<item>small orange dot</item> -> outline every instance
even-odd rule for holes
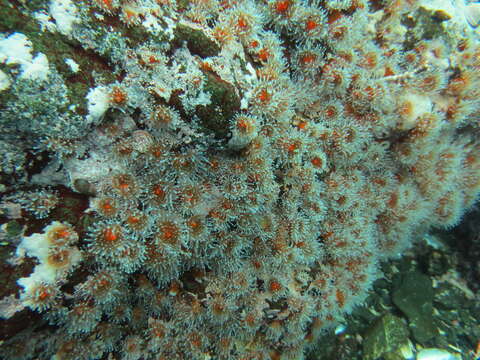
[[[120,189],[126,191],[128,191],[129,187],[129,184],[127,183],[120,183],[119,186]]]
[[[158,338],[162,338],[165,336],[165,332],[162,329],[156,328],[154,329],[153,330],[153,335]]]
[[[303,121],[301,121],[296,125],[298,129],[303,130],[307,127],[307,122]]]
[[[399,111],[400,115],[405,116],[409,116],[412,114],[413,110],[413,104],[409,101],[405,101],[400,107],[398,111]]]
[[[407,63],[412,63],[416,61],[417,59],[415,54],[410,53],[405,56],[405,59]]]
[[[188,224],[194,231],[196,229],[200,226],[200,222],[197,221],[193,219],[189,221]]]
[[[60,238],[66,238],[70,236],[70,232],[66,229],[62,229],[57,232],[57,236]]]
[[[115,86],[110,94],[112,102],[117,105],[123,105],[127,100],[127,95],[125,91],[119,87],[117,86]]]
[[[364,67],[364,68],[371,69],[375,68],[378,62],[377,57],[378,56],[374,53],[369,53],[364,55],[364,62],[360,65]]]
[[[42,290],[39,295],[39,297],[38,295],[39,300],[43,301],[47,299],[49,296],[50,298],[50,293],[46,290]]]
[[[474,164],[476,159],[475,156],[471,155],[469,155],[465,158],[465,162],[469,165],[470,165]]]
[[[159,62],[157,58],[155,56],[151,55],[150,55],[148,60],[150,64],[158,63]]]
[[[158,198],[163,199],[165,196],[165,192],[161,186],[159,185],[155,185],[153,188],[153,194]]]
[[[311,159],[311,161],[312,165],[318,168],[321,168],[323,163],[322,159],[318,157],[315,157]]]
[[[307,20],[306,25],[305,23],[305,28],[307,31],[311,31],[315,29],[318,25],[315,21],[311,20]]]
[[[304,54],[304,55],[300,57],[300,62],[304,65],[308,65],[313,63],[316,59],[317,58],[315,54]]]
[[[114,231],[112,228],[108,228],[104,230],[104,232],[103,236],[105,240],[109,242],[113,242],[117,240],[118,240],[118,236]]]
[[[287,150],[289,153],[293,153],[294,152],[298,149],[298,145],[294,143],[292,144],[291,144],[287,146]]]
[[[259,46],[259,42],[255,40],[254,40],[249,43],[249,47],[254,48],[258,47]]]
[[[240,17],[237,22],[238,27],[242,29],[242,30],[246,30],[248,28],[248,24],[246,20],[242,17]]]
[[[134,224],[136,224],[140,222],[140,218],[139,218],[135,216],[129,216],[128,218],[128,222]]]
[[[391,76],[395,74],[393,70],[389,67],[387,66],[385,69],[384,76],[386,77]]]
[[[333,106],[328,106],[325,111],[325,115],[330,118],[337,116],[337,109]]]
[[[291,1],[289,0],[279,0],[281,1],[277,1],[275,5],[275,11],[279,14],[285,14],[289,9],[291,5]]]
[[[271,55],[267,48],[262,48],[258,53],[258,57],[263,61],[267,61],[268,59]]]
[[[110,284],[109,280],[105,279],[101,279],[98,284],[99,286],[103,288],[109,285]]]
[[[100,0],[100,6],[101,6],[108,10],[112,10],[113,8],[112,4],[112,0]]]
[[[258,99],[264,104],[269,102],[271,98],[271,96],[266,89],[262,89],[258,95]]]
[[[172,244],[176,243],[179,234],[179,230],[177,226],[173,223],[169,221],[167,221],[160,226],[160,239],[168,243]]]
[[[274,280],[272,280],[269,285],[269,288],[271,292],[276,292],[280,291],[282,287],[280,283],[278,281]]]
[[[244,118],[242,118],[238,120],[237,125],[237,126],[240,130],[245,131],[248,127],[248,123],[246,119]]]

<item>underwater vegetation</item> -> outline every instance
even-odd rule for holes
[[[7,359],[301,359],[323,331],[333,326],[365,299],[373,281],[381,277],[380,262],[400,255],[431,228],[452,228],[475,202],[480,192],[480,43],[471,11],[467,17],[463,8],[441,8],[441,2],[405,0],[238,0],[184,0],[0,1],[0,9],[0,156],[2,232],[10,276],[0,301],[0,315],[7,320],[27,311],[34,321],[1,344],[0,353]]]

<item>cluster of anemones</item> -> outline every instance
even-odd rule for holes
[[[66,282],[68,277],[73,270],[78,266],[82,259],[82,252],[74,245],[78,240],[78,235],[71,226],[57,222],[53,222],[45,228],[43,233],[35,233],[28,237],[24,237],[17,249],[16,256],[18,261],[22,262],[26,256],[37,258],[38,263],[35,267],[33,272],[30,276],[19,279],[18,282],[23,288],[20,297],[23,305],[35,310],[43,311],[57,305],[61,296],[60,285]]]
[[[61,285],[79,261],[75,232],[67,225],[54,223],[44,233],[25,238],[18,250],[18,256],[30,255],[40,260],[30,280],[20,279],[25,305],[50,314],[68,338],[55,340],[56,358],[82,358],[78,349],[87,349],[88,357],[99,358],[115,350],[125,359],[153,358],[302,359],[304,350],[327,327],[332,326],[364,298],[373,280],[379,276],[378,262],[407,248],[413,235],[433,225],[452,226],[479,195],[480,187],[478,139],[468,133],[479,128],[470,118],[479,105],[477,88],[480,53],[478,45],[463,42],[450,51],[436,41],[421,41],[410,49],[403,49],[393,35],[409,2],[371,5],[383,15],[370,17],[366,2],[357,0],[316,1],[272,0],[262,3],[247,1],[237,3],[195,0],[179,9],[165,1],[162,6],[221,49],[208,57],[188,41],[182,46],[142,42],[117,63],[119,81],[105,87],[111,113],[97,131],[100,136],[89,149],[107,165],[92,182],[97,191],[89,210],[96,219],[81,245],[86,264],[67,297],[62,299]],[[173,24],[155,23],[160,14],[157,1],[122,3],[115,1],[95,1],[94,10],[103,9],[109,27],[119,19],[128,25],[126,33],[142,23],[167,27]],[[211,99],[201,94],[208,73],[211,88],[228,83],[240,100],[228,118],[223,117],[229,104],[208,108],[216,122],[206,132],[199,114]],[[448,51],[455,68],[443,68]],[[32,247],[33,239],[39,239],[40,248]]]

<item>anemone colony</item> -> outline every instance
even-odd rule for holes
[[[0,69],[2,174],[11,174],[6,187],[9,201],[41,219],[42,228],[18,238],[13,262],[35,261],[32,273],[19,279],[20,292],[1,301],[4,318],[25,307],[40,313],[51,325],[31,329],[3,343],[1,352],[10,359],[52,358],[57,359],[303,359],[305,349],[316,344],[316,337],[364,299],[373,280],[380,276],[378,262],[398,255],[431,227],[452,227],[476,199],[480,191],[479,96],[480,43],[462,13],[449,14],[413,0],[294,0],[234,1],[106,0],[86,1],[54,0],[8,5],[29,24],[0,34]],[[61,222],[50,211],[61,205],[65,188],[85,194],[93,221],[84,233],[76,223]],[[31,152],[48,153],[49,159],[32,178],[27,169]],[[55,46],[73,49],[69,59]]]

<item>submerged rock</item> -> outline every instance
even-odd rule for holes
[[[393,302],[407,317],[409,321],[409,327],[412,332],[415,339],[421,343],[425,342],[432,338],[438,333],[433,318],[433,301],[434,293],[431,280],[428,276],[418,272],[409,272],[404,276],[400,285],[393,293]]]

